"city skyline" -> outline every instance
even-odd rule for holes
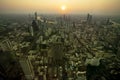
[[[118,0],[0,0],[0,13],[9,13],[7,14],[12,13],[30,13],[36,11],[40,13],[55,13],[62,14],[60,13],[75,14],[82,14],[87,13],[100,14],[115,15],[119,15],[120,11],[120,7],[119,3],[120,1]],[[61,10],[61,8],[63,5],[66,6],[66,10]]]

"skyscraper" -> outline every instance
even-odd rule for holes
[[[35,12],[35,19],[37,22],[37,12]]]
[[[39,30],[38,25],[36,20],[33,20],[32,23],[33,30],[34,32]]]
[[[92,21],[92,14],[91,16],[88,12],[87,19],[87,24],[90,24]]]

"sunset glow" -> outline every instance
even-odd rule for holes
[[[118,13],[119,15],[120,9],[120,4],[119,6],[120,0],[0,0],[0,13],[11,13],[9,12],[14,13],[14,12],[18,13],[21,12],[25,13],[37,11],[41,13],[59,13],[60,11],[60,7],[62,11],[66,11],[70,13],[96,13],[94,14],[99,13],[107,13],[105,14],[109,13],[113,14]],[[63,5],[64,4],[66,5]]]

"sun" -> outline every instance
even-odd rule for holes
[[[66,6],[64,5],[62,5],[61,8],[61,10],[65,11],[66,10]]]

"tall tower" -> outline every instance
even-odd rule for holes
[[[87,22],[89,25],[92,21],[92,15],[88,14],[87,17]]]
[[[37,22],[34,20],[33,19],[32,24],[33,30],[34,32],[39,30]]]
[[[35,21],[37,21],[37,12],[35,12],[34,16],[35,14]]]
[[[90,14],[88,13],[87,17],[87,21],[89,21]]]

